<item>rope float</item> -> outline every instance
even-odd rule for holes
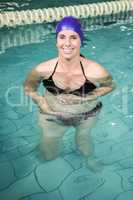
[[[120,1],[116,1],[97,3],[87,4],[70,6],[47,8],[30,10],[14,11],[5,11],[7,12],[2,11],[0,14],[0,27],[13,27],[26,25],[31,24],[39,24],[49,22],[59,21],[62,17],[69,15],[71,15],[75,16],[79,18],[93,18],[100,17],[104,16],[115,15],[119,13],[128,12],[133,11],[133,1],[131,0],[118,0]]]
[[[55,22],[67,14],[68,15],[74,15],[79,16],[82,18],[81,22],[85,30],[91,30],[98,29],[105,26],[113,23],[117,24],[132,23],[133,21],[133,0],[122,0],[120,1],[106,2],[95,4],[89,4],[85,5],[73,6],[54,8],[45,9],[31,10],[11,12],[4,12],[0,13],[0,26],[8,28],[9,26],[8,32],[3,33],[3,29],[1,29],[0,34],[0,54],[5,52],[5,50],[11,47],[34,43],[38,43],[42,41],[43,37],[55,32],[56,23],[48,23],[52,21]],[[21,25],[27,25],[25,30],[25,26]],[[45,13],[45,19],[43,18]],[[1,20],[1,16],[3,17]]]

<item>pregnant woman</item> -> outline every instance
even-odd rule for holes
[[[106,94],[110,92],[114,89],[114,84],[111,76],[108,71],[99,64],[81,55],[80,48],[84,41],[84,36],[81,24],[78,19],[72,16],[66,16],[56,25],[56,44],[58,51],[58,57],[51,59],[40,64],[30,72],[26,79],[24,84],[25,94],[31,97],[38,106],[39,110],[39,123],[42,130],[42,135],[40,147],[45,159],[50,160],[55,158],[59,155],[61,139],[69,127],[74,126],[76,132],[75,136],[76,146],[78,150],[85,156],[88,167],[92,168],[96,166],[92,159],[93,151],[93,147],[91,139],[91,130],[95,123],[98,115],[102,107],[102,103],[100,102],[98,97]],[[45,90],[44,94],[39,95],[37,91],[40,83],[43,83]]]

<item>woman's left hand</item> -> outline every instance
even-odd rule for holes
[[[59,94],[57,98],[60,104],[70,104],[68,105],[72,104],[76,104],[80,103],[81,99],[81,96],[80,98],[75,95],[71,94],[61,94],[60,96]]]
[[[58,99],[60,104],[69,104],[67,105],[74,104],[82,104],[84,102],[92,101],[97,99],[96,95],[93,95],[91,94],[84,97],[83,96],[79,97],[81,96],[77,96],[72,94],[60,94],[62,95],[58,95],[57,99]]]

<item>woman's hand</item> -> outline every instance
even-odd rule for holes
[[[39,109],[42,114],[45,114],[57,116],[58,115],[59,116],[63,114],[61,112],[57,112],[55,111],[49,106],[44,97],[39,97],[38,102],[37,104]]]
[[[38,98],[36,100],[37,105],[41,113],[51,113],[51,114],[55,111],[52,111],[52,110],[46,101],[44,97],[40,96],[38,96]]]
[[[67,105],[76,104],[81,104],[85,102],[92,101],[96,100],[97,98],[98,97],[94,94],[91,93],[85,96],[80,96],[82,97],[71,94],[64,94],[58,95],[57,99],[58,99],[60,104],[69,104]]]
[[[77,100],[77,97],[75,95],[69,94],[60,94],[62,95],[58,95],[57,98],[60,104],[69,104],[67,105],[71,104],[75,104],[79,103],[79,99],[80,101],[79,97]]]

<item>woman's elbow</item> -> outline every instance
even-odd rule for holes
[[[116,89],[116,87],[117,87],[115,82],[113,81],[111,86],[112,90],[112,91]]]
[[[30,96],[31,91],[29,87],[26,85],[25,86],[25,82],[23,85],[23,89],[24,93],[26,96]]]

